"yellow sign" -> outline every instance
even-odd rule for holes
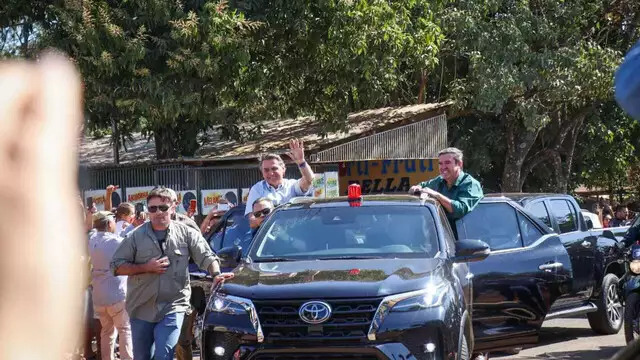
[[[406,159],[404,160],[377,160],[365,161],[343,162],[339,164],[339,175],[340,193],[346,196],[349,183],[359,183],[363,194],[402,193],[407,193],[410,187],[424,181],[437,177],[439,174],[438,159]]]

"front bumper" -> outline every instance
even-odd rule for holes
[[[209,341],[205,340],[205,350],[202,354],[202,360],[372,360],[405,359],[434,360],[453,359],[453,356],[445,358],[435,353],[414,355],[403,343],[391,343],[371,345],[300,347],[241,345],[234,347],[225,348],[225,353],[215,353],[215,340],[206,335],[205,336]]]
[[[311,325],[301,320],[298,311],[309,299],[299,300],[288,299],[252,300],[226,295],[227,299],[245,309],[247,313],[211,311],[207,310],[199,322],[198,340],[203,360],[301,360],[305,359],[362,360],[408,359],[423,360],[435,360],[456,359],[460,337],[460,321],[464,308],[453,299],[446,297],[440,305],[407,311],[390,311],[399,300],[409,298],[410,293],[380,298],[347,298],[323,300],[333,311],[329,319],[317,325]]]
[[[206,313],[200,326],[199,342],[202,360],[317,360],[325,359],[334,360],[380,360],[395,359],[434,360],[455,359],[458,351],[457,332],[453,333],[451,324],[435,317],[433,313],[442,313],[441,309],[424,310],[431,315],[407,313],[393,321],[385,321],[375,335],[331,337],[326,330],[322,336],[303,336],[297,339],[292,337],[280,338],[274,335],[282,335],[283,330],[271,330],[267,327],[264,331],[255,332],[249,317],[242,320],[230,315],[214,313]],[[432,320],[416,322],[419,318]]]

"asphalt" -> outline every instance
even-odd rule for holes
[[[595,334],[590,328],[586,318],[576,318],[574,319],[557,319],[544,322],[540,335],[540,341],[536,346],[522,350],[518,355],[504,356],[497,354],[490,356],[490,359],[511,360],[557,359],[568,360],[606,360],[611,358],[621,349],[626,346],[623,332],[613,335],[604,336]]]

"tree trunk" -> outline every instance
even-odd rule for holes
[[[427,73],[425,70],[421,70],[420,73],[421,78],[419,90],[418,99],[418,104],[423,104],[425,100],[425,91],[427,83]]]
[[[119,141],[120,137],[118,131],[117,123],[115,118],[112,115],[111,119],[112,131],[112,147],[114,164],[116,164],[116,165],[120,163],[119,148]]]
[[[507,150],[501,182],[501,192],[521,192],[523,183],[522,174],[523,165],[526,158],[538,135],[538,131],[530,131],[521,126],[519,118],[509,116],[506,120],[505,128],[506,132]]]
[[[177,153],[175,148],[171,129],[162,128],[154,130],[154,135],[156,154],[156,158],[159,160],[166,159],[170,159],[177,158]]]

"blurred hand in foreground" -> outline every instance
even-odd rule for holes
[[[78,169],[77,152],[79,133],[83,115],[80,77],[70,62],[63,56],[49,52],[42,55],[38,62],[14,61],[0,62],[0,189],[0,240],[3,244],[0,262],[0,320],[0,359],[60,359],[76,344],[81,333],[83,291],[86,287],[87,269],[81,260],[87,240],[83,230],[81,209],[78,205],[77,173]]]

